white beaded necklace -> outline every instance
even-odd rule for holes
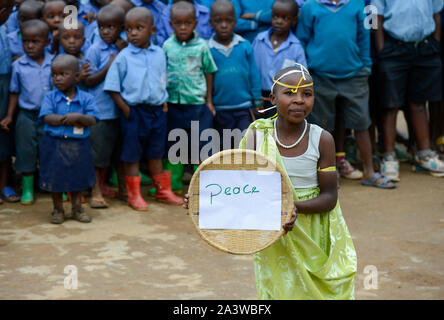
[[[281,143],[278,137],[277,132],[277,119],[278,119],[277,117],[275,121],[274,132],[276,142],[281,146],[281,147],[286,149],[290,149],[294,147],[300,143],[306,132],[308,125],[307,126],[307,122],[304,118],[305,125],[304,129],[301,135],[295,143],[291,145],[285,145]]]

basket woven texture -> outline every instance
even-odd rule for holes
[[[235,150],[226,150],[218,153],[212,156],[203,162],[196,171],[193,176],[190,183],[188,192],[189,196],[189,215],[200,237],[210,245],[226,253],[246,255],[258,252],[270,246],[284,234],[284,230],[276,231],[250,230],[206,229],[199,229],[199,179],[201,170],[249,170],[278,171],[281,175],[281,225],[290,220],[294,204],[293,199],[292,185],[288,177],[280,166],[272,159],[262,154],[252,150],[245,150],[237,149]]]

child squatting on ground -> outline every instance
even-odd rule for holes
[[[132,9],[126,14],[125,27],[129,45],[118,54],[108,71],[105,79],[104,90],[109,92],[114,102],[121,110],[122,150],[121,159],[124,163],[128,196],[128,204],[134,209],[140,211],[148,211],[148,206],[140,192],[141,177],[139,175],[139,163],[141,159],[148,159],[148,167],[156,188],[155,198],[171,204],[177,205],[182,203],[182,199],[176,196],[171,190],[171,172],[162,170],[162,158],[165,152],[166,134],[166,115],[168,94],[166,88],[166,62],[165,55],[160,47],[151,44],[151,37],[155,31],[152,14],[149,10],[143,7],[137,7]]]

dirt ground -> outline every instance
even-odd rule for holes
[[[83,224],[70,220],[61,225],[52,225],[48,221],[52,203],[48,194],[38,194],[36,205],[4,204],[0,208],[0,299],[249,299],[257,299],[256,294],[252,256],[236,256],[223,253],[211,248],[199,238],[189,218],[181,207],[171,207],[149,199],[150,209],[149,213],[136,213],[118,200],[111,200],[111,209],[90,211],[93,217],[93,223]],[[358,272],[356,278],[356,299],[444,299],[443,267],[444,263],[444,179],[411,172],[409,164],[401,164],[402,181],[398,189],[388,191],[360,186],[359,182],[342,180],[339,194],[344,216],[353,237],[358,257]],[[76,266],[78,284],[77,289],[64,289],[64,278],[74,274],[65,266]],[[367,280],[373,274],[368,271],[377,271],[377,276],[371,281]]]
[[[49,194],[38,194],[36,205],[4,204],[0,206],[0,299],[189,299],[234,300],[257,299],[252,257],[225,254],[209,246],[200,239],[184,209],[161,204],[146,196],[151,209],[146,213],[137,213],[118,200],[110,200],[111,208],[104,210],[93,210],[85,206],[94,219],[89,225],[70,220],[61,225],[50,225],[51,200]],[[355,299],[444,299],[444,178],[437,178],[421,173],[412,173],[409,163],[401,163],[401,183],[396,190],[384,190],[361,186],[358,181],[341,180],[339,195],[342,211],[353,239],[358,258],[358,271],[355,280]],[[65,289],[65,278],[72,279],[77,275],[77,288],[73,288],[69,280]],[[405,123],[399,117],[400,129],[405,132]],[[147,195],[147,187],[142,189]]]

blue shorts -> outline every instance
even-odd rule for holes
[[[220,136],[221,148],[220,150],[227,149],[234,149],[238,147],[240,141],[244,134],[239,134],[239,130],[244,133],[243,131],[247,129],[252,122],[252,118],[250,108],[242,108],[244,109],[224,110],[217,110],[216,115],[214,119],[214,127],[218,132]],[[225,136],[223,130],[228,129],[232,131],[230,136]],[[231,141],[225,141],[229,139]],[[235,131],[235,129],[239,129]]]
[[[200,105],[178,104],[168,103],[168,136],[173,129],[184,129],[188,138],[188,163],[191,163],[191,159],[195,159],[199,158],[198,155],[191,156],[192,149],[191,144],[191,139],[199,141],[192,141],[199,144],[199,154],[201,150],[209,141],[201,141],[200,137],[203,130],[208,129],[213,127],[213,116],[208,107],[204,104]],[[177,143],[178,138],[176,141],[167,141],[167,149],[165,153],[165,157],[168,158],[168,151],[170,147]],[[192,121],[198,121],[198,128],[197,132],[191,132]]]
[[[121,161],[129,163],[133,163],[140,162],[141,159],[160,159],[164,156],[167,130],[167,118],[166,113],[162,111],[162,106],[142,105],[130,107],[130,114],[127,120],[123,115],[121,116],[122,148]]]
[[[20,108],[18,112],[15,128],[16,157],[15,166],[16,170],[23,173],[31,173],[36,171],[36,165],[38,157],[38,152],[39,144],[44,134],[43,128],[44,124],[38,120],[39,110],[33,111]]]

